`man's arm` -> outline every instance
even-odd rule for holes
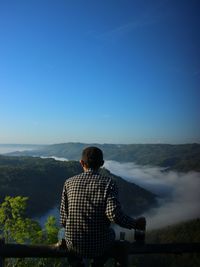
[[[61,201],[60,212],[60,222],[63,227],[67,226],[66,225],[66,221],[68,214],[68,210],[67,199],[66,194],[65,185],[64,185],[62,193]]]
[[[110,184],[109,184],[107,197],[106,210],[106,214],[109,220],[114,223],[117,224],[122,227],[130,229],[138,229],[142,230],[145,228],[146,222],[144,217],[139,217],[141,218],[135,219],[130,217],[125,214],[124,213],[121,208],[121,205],[118,199],[118,190],[116,185],[112,180]]]

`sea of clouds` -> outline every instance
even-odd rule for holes
[[[141,215],[146,217],[147,221],[147,228],[152,229],[164,227],[173,224],[195,218],[200,217],[200,173],[196,172],[191,172],[185,173],[173,171],[166,171],[165,169],[158,167],[144,166],[140,166],[133,163],[121,163],[114,161],[106,161],[104,166],[109,169],[112,173],[116,174],[124,178],[130,182],[132,182],[154,193],[158,196],[158,200],[160,204],[158,207],[152,209],[146,213]]]
[[[157,195],[159,206],[156,207],[141,215],[146,217],[148,230],[155,229],[196,218],[200,217],[200,172],[190,172],[186,173],[173,171],[168,171],[164,168],[152,166],[143,166],[132,163],[122,163],[114,161],[105,161],[104,167],[105,167],[113,173],[150,191]],[[58,160],[68,160],[64,158],[53,157]],[[58,214],[58,212],[55,207],[52,212]],[[125,230],[118,228],[118,232]]]

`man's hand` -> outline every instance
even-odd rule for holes
[[[140,230],[145,230],[146,225],[146,221],[145,217],[140,217],[136,219],[136,222],[135,229]]]

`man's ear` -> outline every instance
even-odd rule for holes
[[[79,161],[82,167],[86,166],[85,165],[84,161],[82,160]]]

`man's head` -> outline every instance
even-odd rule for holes
[[[82,166],[84,169],[88,169],[90,168],[94,170],[98,170],[104,163],[103,157],[103,153],[99,148],[95,147],[88,147],[84,149],[82,153],[82,157],[80,162]]]

